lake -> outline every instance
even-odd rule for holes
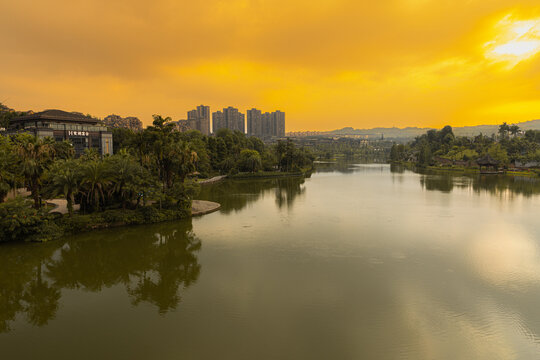
[[[540,359],[540,182],[537,178],[426,173],[422,174],[387,165],[319,164],[317,172],[307,179],[295,178],[227,181],[203,187],[199,198],[222,203],[222,210],[193,220],[114,229],[84,234],[44,244],[9,244],[0,246],[0,359],[447,359]]]

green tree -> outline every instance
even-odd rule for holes
[[[127,205],[132,205],[134,200],[137,200],[137,204],[145,192],[147,187],[146,182],[152,178],[151,174],[123,149],[120,153],[108,159],[109,167],[114,170],[112,178],[113,183],[112,190],[118,201],[122,204],[122,208],[126,208]]]
[[[418,155],[418,160],[417,162],[419,166],[427,166],[431,165],[432,161],[432,153],[429,144],[425,144],[420,147]]]
[[[520,130],[519,126],[514,124],[514,125],[509,126],[508,130],[512,136],[516,136]]]
[[[498,130],[499,134],[502,138],[506,138],[510,130],[510,126],[505,122],[501,125],[500,125]]]
[[[75,151],[72,144],[67,140],[63,140],[65,141],[61,141],[57,142],[55,141],[50,145],[54,148],[53,155],[53,159],[56,160],[60,159],[63,160],[72,159],[75,155]]]
[[[81,186],[81,167],[80,162],[72,159],[68,160],[61,160],[54,163],[51,167],[48,173],[49,187],[52,197],[62,196],[66,199],[69,216],[72,216],[73,210],[74,198]]]
[[[119,152],[120,150],[125,148],[132,144],[134,140],[135,136],[135,132],[133,130],[125,128],[112,128],[113,142],[113,149],[115,154]]]
[[[41,207],[41,193],[43,177],[45,172],[52,162],[54,154],[54,148],[48,141],[26,134],[16,136],[15,141],[16,153],[19,159],[18,170],[23,177],[25,184],[31,193],[34,200],[34,207],[37,209]]]
[[[14,188],[17,182],[17,178],[16,169],[17,159],[15,155],[13,147],[9,138],[0,136],[0,203],[3,202],[8,193],[10,189]]]
[[[244,149],[240,153],[239,166],[239,170],[253,173],[259,171],[262,167],[262,163],[260,153],[255,150]]]
[[[487,150],[487,153],[493,158],[498,161],[503,165],[507,165],[509,162],[509,158],[507,152],[502,146],[500,143],[494,143],[496,144],[492,144]]]
[[[112,182],[112,173],[106,162],[98,160],[93,160],[83,164],[81,171],[81,186],[86,204],[91,206],[94,211],[98,211],[105,202],[105,194],[107,193],[108,187]]]

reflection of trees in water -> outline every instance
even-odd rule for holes
[[[35,277],[27,285],[22,297],[23,300],[26,304],[24,311],[26,314],[28,322],[37,326],[44,326],[49,320],[49,319],[55,316],[58,309],[58,305],[61,295],[60,291],[54,283],[44,280],[42,276],[42,265],[40,260],[37,266]]]
[[[279,208],[283,208],[286,205],[289,209],[297,198],[305,193],[305,187],[303,186],[304,180],[303,178],[285,178],[283,179],[278,179],[278,183],[275,190],[276,202]]]
[[[421,186],[427,190],[432,191],[439,191],[449,193],[453,190],[454,184],[454,179],[449,176],[425,175],[420,175],[420,182]]]
[[[529,177],[505,175],[457,174],[443,174],[432,172],[425,172],[420,175],[420,185],[427,190],[433,190],[445,192],[451,192],[455,187],[465,189],[471,189],[477,193],[486,192],[498,196],[506,193],[530,197],[534,195],[540,194],[540,178],[534,177]]]
[[[345,174],[350,174],[355,172],[353,165],[355,163],[349,162],[345,162],[341,161],[339,162],[321,162],[316,163],[316,172],[321,173],[337,172]]]
[[[265,196],[274,193],[276,200],[276,204],[281,208],[285,206],[291,207],[296,199],[306,191],[303,185],[306,180],[302,177],[283,177],[285,178],[263,179],[237,180],[228,180],[215,184],[202,187],[198,199],[220,202],[221,206],[220,211],[226,214],[243,209],[248,205],[259,200]]]
[[[396,180],[401,183],[404,181],[404,176],[406,169],[403,165],[397,164],[391,164],[390,167],[390,171],[392,175],[392,181],[395,182]]]
[[[525,196],[526,197],[530,197],[537,194],[540,194],[540,179],[536,178],[516,176],[481,175],[473,178],[472,187],[474,191],[479,192],[484,191],[495,195],[499,195],[508,192]]]
[[[98,292],[105,288],[120,284],[124,285],[134,305],[145,302],[155,305],[162,314],[174,309],[181,300],[179,289],[184,289],[196,282],[201,270],[196,254],[201,248],[201,243],[191,231],[191,224],[182,222],[165,224],[161,226],[135,227],[112,232],[104,231],[85,235],[86,240],[77,240],[73,239],[45,244],[22,244],[1,246],[0,258],[0,333],[9,331],[11,323],[19,313],[25,314],[29,323],[38,326],[44,325],[56,316],[62,289],[82,289],[87,291]]]
[[[391,163],[390,168],[391,173],[400,174],[406,173],[405,172],[406,168],[402,165],[398,164],[392,164]]]
[[[170,310],[175,309],[177,305],[181,300],[178,290],[180,287],[187,288],[197,280],[201,271],[201,267],[194,253],[201,249],[201,242],[192,238],[187,237],[183,234],[175,230],[171,232],[156,234],[158,241],[155,245],[156,249],[150,262],[151,266],[142,270],[137,271],[135,284],[128,284],[128,291],[132,298],[132,304],[137,305],[141,302],[148,302],[153,304],[158,307],[160,314],[163,314]]]
[[[11,322],[15,319],[18,314],[25,314],[29,322],[37,326],[42,325],[55,315],[58,308],[59,292],[58,287],[43,276],[43,269],[47,264],[56,247],[48,244],[14,244],[3,244],[0,248],[0,333],[9,331]]]
[[[338,161],[336,162],[320,162],[316,163],[316,173],[327,173],[336,172],[344,174],[349,174],[361,172],[383,172],[388,170],[388,164],[380,163],[369,163],[345,161]]]

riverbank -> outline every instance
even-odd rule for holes
[[[190,207],[187,203],[184,207],[161,209],[155,204],[144,206],[134,209],[111,209],[99,212],[87,214],[74,213],[71,217],[67,213],[67,208],[61,202],[49,201],[57,207],[51,210],[50,206],[37,210],[32,208],[30,200],[20,197],[0,205],[0,242],[15,241],[46,242],[63,236],[103,229],[134,225],[141,225],[180,220],[203,215],[216,211],[221,207],[219,203],[201,200],[193,200]]]
[[[229,176],[227,175],[219,175],[221,176],[216,176],[209,179],[207,179],[201,180],[197,182],[198,184],[203,185],[213,184],[221,181],[227,178]]]
[[[391,163],[391,165],[396,166],[402,166],[407,169],[412,171],[417,170],[428,170],[446,172],[453,172],[473,174],[483,174],[478,167],[469,167],[458,165],[442,165],[434,166],[418,167],[415,163],[409,162],[400,162],[398,163]],[[540,170],[533,169],[529,170],[519,169],[515,168],[505,169],[503,174],[515,176],[537,177],[540,176]]]
[[[221,208],[220,203],[202,200],[193,200],[189,206],[186,200],[184,205],[178,204],[172,207],[162,208],[156,203],[148,202],[146,206],[142,206],[135,209],[110,209],[99,212],[87,214],[81,214],[77,212],[77,205],[74,206],[75,213],[71,216],[68,215],[67,203],[66,199],[56,199],[48,200],[49,206],[38,210],[31,208],[31,200],[19,197],[17,201],[12,201],[8,204],[1,205],[0,213],[5,213],[4,219],[0,220],[0,242],[7,241],[21,241],[44,242],[59,238],[63,236],[103,229],[134,225],[141,225],[180,220],[200,216],[214,212]],[[291,178],[309,177],[313,169],[306,169],[298,172],[272,172],[242,173],[231,176],[223,175],[200,181],[201,185],[215,184],[227,178],[242,180],[256,179]]]
[[[299,177],[303,176],[308,177],[310,176],[314,169],[310,168],[308,169],[302,170],[294,172],[286,172],[274,171],[270,172],[266,171],[262,171],[254,173],[239,173],[228,177],[231,179],[255,179],[272,178],[295,177]]]

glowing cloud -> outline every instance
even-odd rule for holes
[[[212,111],[231,105],[244,111],[254,106],[266,110],[284,110],[287,115],[286,130],[330,130],[347,126],[362,128],[382,126],[430,126],[514,123],[540,118],[539,96],[540,72],[540,5],[538,0],[462,0],[446,1],[424,0],[229,0],[190,1],[186,0],[78,0],[2,1],[0,28],[0,101],[19,110],[56,108],[87,113],[101,117],[114,113],[124,116],[138,116],[146,125],[152,121],[151,115],[158,113],[178,120],[186,117],[186,111],[201,103],[210,106]]]
[[[540,19],[526,20],[513,20],[510,14],[508,15],[496,25],[499,30],[499,33],[495,40],[486,43],[487,50],[486,55],[489,58],[496,61],[505,61],[509,63],[509,68],[513,67],[522,61],[530,58],[540,52]]]

